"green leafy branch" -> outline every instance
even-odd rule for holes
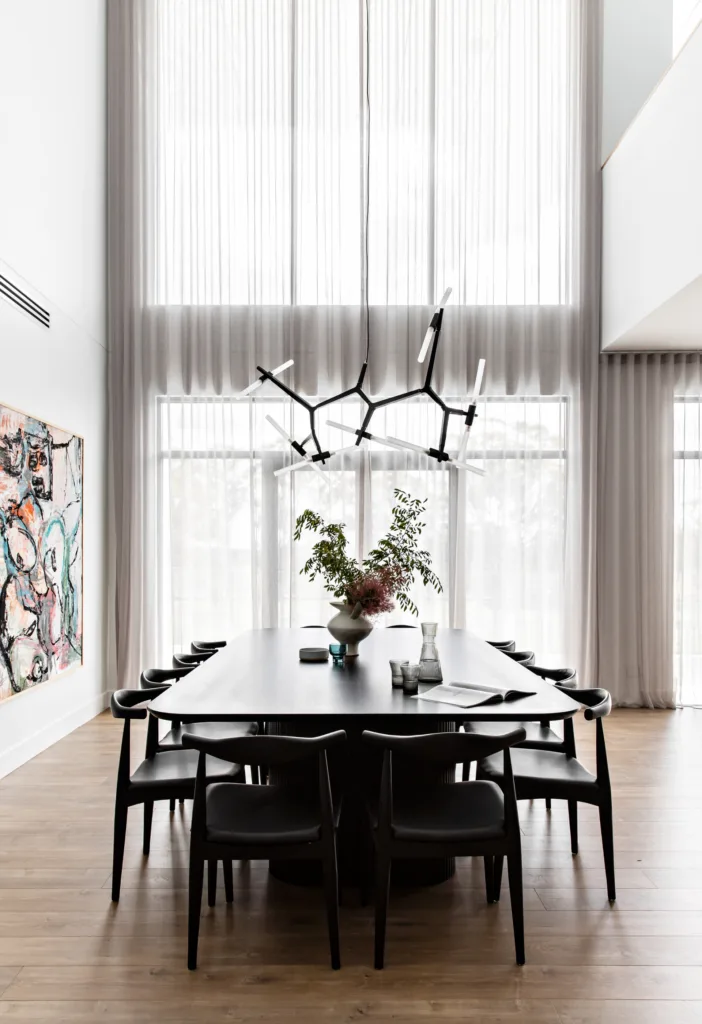
[[[326,590],[338,598],[348,599],[349,588],[367,578],[380,575],[391,580],[396,599],[401,609],[418,615],[418,608],[408,594],[416,575],[425,586],[431,586],[438,594],[443,591],[442,584],[432,568],[432,559],[428,551],[419,547],[420,538],[425,526],[426,499],[417,499],[400,489],[394,489],[396,503],[392,510],[392,521],[387,533],[370,552],[361,565],[347,553],[348,542],[343,523],[326,524],[318,514],[308,509],[296,519],[294,538],[298,542],[306,529],[319,534],[321,539],[315,543],[310,557],[300,572],[312,581],[321,575]]]

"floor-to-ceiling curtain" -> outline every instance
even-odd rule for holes
[[[109,7],[109,157],[110,395],[116,648],[120,681],[130,683],[140,667],[202,635],[231,634],[246,626],[325,621],[324,595],[298,576],[306,547],[291,545],[293,518],[308,505],[347,523],[354,550],[362,554],[387,524],[394,486],[428,498],[426,540],[444,585],[444,594],[417,593],[423,616],[521,642],[546,658],[573,660],[587,679],[595,669],[592,623],[599,231],[598,120],[599,96],[599,4],[587,0],[123,0]],[[301,441],[306,427],[269,384],[251,403],[233,398],[264,367],[295,358],[285,380],[307,396],[326,396],[355,381],[370,338],[369,391],[388,395],[421,380],[416,355],[434,304],[447,286],[454,288],[445,319],[435,384],[443,395],[466,401],[480,356],[488,360],[485,395],[471,441],[472,456],[488,471],[484,480],[440,468],[426,457],[375,449],[331,463],[326,484],[310,471],[275,477],[291,452],[264,417],[271,413]],[[435,428],[435,410],[422,401],[390,410],[381,430],[425,444]],[[345,402],[328,417],[358,426],[358,409]],[[341,437],[324,423],[324,439],[338,446]]]
[[[617,703],[626,706],[674,707],[673,662],[673,408],[675,357],[656,355],[602,356],[600,392],[600,444],[599,473],[600,485],[598,555],[598,623],[600,684],[611,691]]]
[[[702,632],[700,612],[702,580],[702,363],[698,354],[671,354],[602,355],[600,366],[599,492],[597,553],[598,587],[599,680],[619,705],[667,708],[702,703]]]
[[[674,541],[673,670],[677,701],[684,705],[702,706],[702,547],[702,357],[698,354],[679,355],[675,361],[672,435],[673,443],[673,532]]]

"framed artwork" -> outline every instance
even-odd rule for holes
[[[0,404],[0,701],[35,686],[83,662],[83,438]]]

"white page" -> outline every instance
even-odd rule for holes
[[[465,708],[488,703],[496,695],[483,689],[471,689],[465,683],[460,687],[455,687],[451,685],[441,685],[413,696],[417,699],[428,700],[433,702],[446,703]]]

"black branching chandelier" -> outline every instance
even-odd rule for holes
[[[434,311],[418,356],[418,362],[423,364],[429,355],[423,386],[393,396],[373,400],[363,391],[370,355],[370,321],[368,305],[368,246],[370,154],[370,108],[369,63],[366,58],[366,109],[368,130],[365,167],[366,180],[365,195],[365,281],[366,351],[357,382],[353,387],[313,404],[284,383],[278,376],[295,363],[292,359],[269,371],[257,365],[260,376],[236,397],[245,398],[268,381],[308,412],[310,433],[299,443],[269,414],[265,417],[289,444],[301,460],[276,471],[275,476],[291,472],[309,465],[318,472],[334,455],[363,451],[364,442],[374,441],[391,448],[421,453],[458,470],[484,475],[484,470],[465,462],[470,432],[475,418],[485,367],[485,359],[479,359],[473,393],[466,410],[448,406],[434,389],[432,384],[445,307],[452,290],[448,288]],[[424,394],[439,407],[442,413],[440,437],[437,446],[422,447],[394,437],[385,437],[372,434],[369,429],[374,413],[379,409],[408,400]],[[336,450],[326,450],[319,442],[317,415],[326,407],[355,395],[366,407],[359,429],[327,419],[327,425],[356,436],[353,444]],[[460,416],[465,424],[458,450],[455,454],[447,452],[446,446],[449,423],[452,416]],[[366,0],[365,10],[366,52],[369,48],[368,30],[369,20]]]
[[[374,441],[394,449],[405,449],[421,453],[456,469],[484,475],[484,470],[465,462],[471,428],[477,413],[477,403],[481,390],[485,365],[485,359],[479,360],[473,393],[466,410],[448,406],[434,389],[432,383],[443,318],[444,308],[450,294],[449,288],[434,312],[418,356],[418,362],[424,363],[428,352],[429,357],[423,386],[393,396],[372,400],[363,389],[368,366],[368,349],[356,383],[353,387],[313,404],[279,379],[279,375],[294,364],[292,359],[269,371],[257,365],[260,376],[236,397],[243,398],[251,394],[268,380],[306,411],[309,417],[309,434],[300,442],[295,440],[269,414],[265,417],[300,457],[300,461],[276,471],[276,476],[297,470],[309,465],[321,473],[321,466],[336,455],[360,450],[364,441]],[[397,438],[374,435],[369,429],[373,415],[377,410],[424,394],[441,409],[442,415],[440,436],[437,447],[423,447]],[[321,410],[342,400],[354,396],[359,398],[366,407],[359,429],[330,420],[326,421],[328,425],[354,435],[356,439],[352,445],[337,450],[327,450],[320,443],[317,430],[317,417]],[[464,429],[458,450],[454,455],[446,450],[447,433],[451,416],[460,416],[464,422]]]

